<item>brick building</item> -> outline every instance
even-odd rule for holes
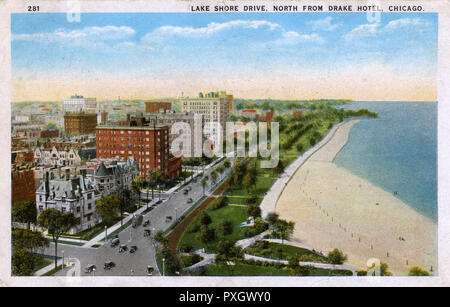
[[[142,177],[146,177],[149,170],[160,171],[170,178],[174,178],[181,174],[181,157],[177,158],[170,155],[169,136],[169,126],[151,125],[143,119],[139,120],[134,120],[128,115],[126,121],[118,123],[110,122],[97,127],[96,132],[96,155],[98,159],[107,158],[114,158],[118,157],[123,159],[134,158],[138,162]]]
[[[97,114],[93,113],[78,112],[68,113],[70,112],[64,114],[64,126],[66,134],[71,135],[88,134],[95,133],[95,129],[97,124]]]
[[[19,202],[26,201],[35,201],[36,197],[36,191],[34,171],[31,167],[17,167],[12,170],[12,204]]]
[[[145,112],[150,113],[155,113],[163,111],[170,111],[171,109],[171,103],[169,102],[145,102]]]

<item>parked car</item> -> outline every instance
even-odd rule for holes
[[[170,222],[172,219],[172,217],[170,216],[166,216],[166,222]]]
[[[127,249],[128,249],[126,245],[120,245],[119,249],[119,253],[122,252],[127,251]]]
[[[193,201],[192,197],[191,199],[190,197],[187,201],[187,203],[192,203]]]
[[[143,227],[146,227],[150,225],[150,221],[148,220],[147,220],[143,223]]]
[[[133,252],[137,251],[137,246],[131,246],[129,252],[131,253],[135,253]]]
[[[151,231],[149,229],[145,229],[144,232],[144,237],[148,237],[151,236]]]
[[[152,276],[153,274],[154,268],[152,266],[148,265],[147,268],[147,272],[148,276]]]
[[[93,264],[88,264],[90,265],[86,266],[85,271],[85,273],[91,273],[96,270],[96,266]]]
[[[187,190],[189,189],[185,189],[183,192],[184,195],[187,195],[189,191]]]
[[[114,266],[115,268],[115,263],[111,261],[107,261],[106,263],[105,261],[104,268],[105,270],[109,270],[113,268]]]
[[[116,238],[112,240],[111,243],[111,247],[115,247],[120,244],[120,242],[119,238]]]

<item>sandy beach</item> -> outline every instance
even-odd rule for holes
[[[433,268],[433,274],[437,274],[437,225],[430,219],[418,213],[393,195],[363,179],[356,176],[343,169],[337,167],[332,161],[347,141],[350,129],[359,120],[354,120],[342,124],[328,143],[312,155],[297,171],[281,195],[275,210],[282,218],[296,222],[296,226],[291,240],[299,242],[325,253],[335,248],[341,249],[348,257],[347,264],[362,269],[367,269],[367,261],[373,257],[388,264],[391,272],[397,275],[407,275],[411,266],[418,266],[429,271]]]

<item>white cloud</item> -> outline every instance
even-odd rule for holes
[[[307,43],[309,42],[322,43],[324,42],[323,38],[318,34],[317,33],[305,34],[299,34],[298,32],[292,31],[285,31],[287,32],[283,32],[282,36],[283,38],[276,41],[277,44],[294,45],[298,44],[299,43]]]
[[[374,23],[372,24],[366,24],[360,25],[345,35],[344,34],[344,38],[347,40],[351,40],[357,38],[373,37],[378,33],[379,29],[379,25],[378,23]]]
[[[234,20],[229,22],[219,23],[213,22],[204,27],[200,27],[196,28],[192,27],[162,26],[147,34],[142,37],[142,42],[145,44],[150,44],[160,42],[166,38],[178,35],[188,37],[202,37],[209,36],[218,32],[234,28],[253,29],[267,28],[271,31],[282,27],[279,25],[268,21],[262,20],[244,21],[246,20]]]
[[[86,27],[86,28],[69,31],[66,29],[58,29],[53,32],[25,34],[13,34],[11,39],[16,40],[35,41],[42,42],[58,42],[75,41],[79,40],[84,41],[94,41],[99,40],[103,41],[124,39],[135,34],[134,29],[126,26],[113,26],[109,25],[102,27]]]
[[[393,30],[404,27],[422,27],[427,26],[430,24],[428,22],[424,21],[420,18],[402,18],[400,19],[394,20],[389,22],[385,27],[386,30]]]
[[[329,16],[330,17],[326,17],[326,18],[308,22],[308,23],[312,25],[312,30],[315,31],[332,31],[339,27],[342,24],[338,23],[333,23],[333,18]]]

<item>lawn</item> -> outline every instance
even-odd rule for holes
[[[247,202],[246,202],[249,197],[233,196],[228,196],[229,202],[231,204],[247,204]],[[258,197],[256,205],[258,205],[262,202],[263,198],[264,197]]]
[[[287,267],[279,268],[272,266],[250,265],[251,264],[237,263],[232,270],[230,266],[214,264],[208,266],[206,270],[206,275],[209,276],[290,276],[289,271]]]
[[[226,206],[219,209],[213,210],[211,206],[204,210],[211,218],[212,222],[207,227],[212,228],[216,231],[216,238],[207,245],[198,239],[199,231],[194,233],[189,232],[190,228],[193,224],[198,223],[199,215],[191,222],[184,232],[178,244],[178,250],[183,245],[190,245],[195,249],[199,249],[205,247],[206,250],[211,252],[215,250],[220,240],[225,239],[232,241],[236,241],[244,238],[245,229],[237,226],[248,219],[246,207],[232,206]],[[233,233],[224,236],[219,233],[219,225],[224,221],[231,221],[233,224]]]
[[[38,263],[37,261],[36,266],[34,272],[36,272],[54,262],[44,257],[40,256]]]
[[[224,192],[223,194],[228,196],[229,195],[236,195],[240,196],[251,195],[263,195],[269,190],[273,183],[275,179],[271,177],[266,177],[262,175],[258,175],[256,186],[251,188],[247,190],[244,186],[228,186]]]
[[[287,260],[298,255],[302,261],[309,261],[325,263],[329,261],[327,258],[311,251],[307,249],[302,248],[290,245],[283,244],[264,241],[260,241],[246,249],[245,252],[252,255],[259,256],[267,258]]]
[[[248,264],[242,263],[237,263],[232,270],[230,266],[214,264],[210,265],[206,268],[206,275],[209,276],[290,276],[289,269],[285,266],[281,268],[273,266],[255,265]],[[344,270],[331,270],[327,269],[311,268],[311,276],[351,276],[353,272]]]

